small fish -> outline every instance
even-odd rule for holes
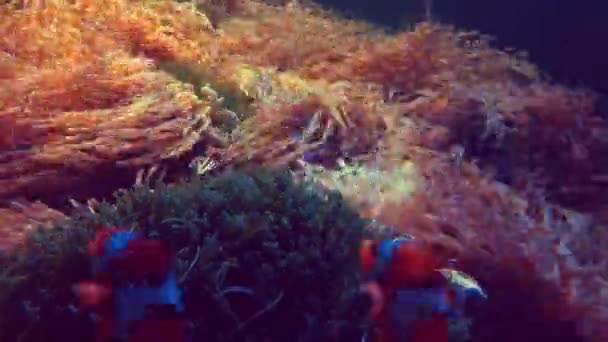
[[[467,296],[477,296],[486,299],[487,295],[476,280],[467,274],[457,270],[444,268],[438,270],[446,279],[451,284],[461,289],[465,292]]]

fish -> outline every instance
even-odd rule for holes
[[[465,292],[469,296],[473,296],[482,298],[487,299],[488,297],[485,291],[475,279],[471,276],[461,271],[447,268],[437,269],[446,279],[451,285]]]
[[[370,311],[375,325],[374,340],[384,342],[410,341],[417,342],[447,342],[449,333],[449,319],[464,317],[464,305],[470,297],[487,298],[487,294],[474,278],[459,270],[442,267],[439,258],[435,256],[431,248],[409,236],[402,238],[378,241],[367,240],[362,243],[360,250],[360,262],[365,277],[360,291],[368,295],[371,304]]]

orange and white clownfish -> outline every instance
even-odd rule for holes
[[[360,259],[364,280],[360,289],[371,301],[371,312],[374,323],[374,341],[381,342],[447,342],[449,333],[449,318],[461,313],[461,307],[466,298],[471,295],[485,297],[485,293],[472,278],[461,272],[443,267],[442,262],[428,246],[410,237],[384,240],[364,240],[360,249]]]

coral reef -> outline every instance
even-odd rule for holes
[[[118,189],[131,187],[139,169],[164,170],[168,183],[186,175],[227,186],[225,173],[265,167],[290,170],[292,176],[341,192],[345,201],[363,217],[393,233],[406,233],[431,242],[446,258],[455,258],[487,288],[491,299],[487,307],[479,309],[471,329],[472,341],[523,340],[605,341],[608,336],[608,280],[606,227],[608,123],[596,113],[594,92],[554,84],[520,52],[494,50],[490,37],[432,23],[421,23],[410,31],[391,34],[364,23],[348,20],[314,6],[292,2],[278,5],[254,0],[185,2],[153,0],[82,0],[49,2],[17,2],[0,6],[0,201],[0,227],[3,249],[12,250],[3,262],[43,259],[55,249],[23,234],[34,226],[43,226],[54,239],[66,235],[82,244],[92,223],[113,216],[112,224],[136,224],[139,229],[152,229],[173,210],[183,193],[179,185],[162,187],[164,194],[143,194],[141,186],[114,199],[108,196]],[[137,195],[166,199],[156,214],[123,201]],[[83,224],[78,215],[60,224],[69,214],[70,202],[81,211],[87,203],[96,212]],[[315,206],[319,198],[293,188],[299,207]],[[312,322],[330,309],[319,310],[311,291],[306,315]],[[184,213],[181,222],[199,230],[209,226]],[[337,230],[358,221],[357,215],[348,214],[349,220],[338,224]],[[250,224],[257,214],[248,212],[238,217]],[[53,287],[54,292],[66,306],[68,295]],[[327,273],[335,264],[322,265],[316,258],[315,265]],[[235,324],[227,321],[228,330],[212,332],[220,339]],[[93,197],[107,199],[103,213]],[[196,164],[202,176],[193,175],[187,164]],[[63,256],[81,253],[76,249],[62,250]],[[123,207],[133,211],[137,219],[120,212]],[[197,215],[209,208],[198,202]],[[290,240],[307,235],[291,231]],[[235,242],[227,238],[220,242],[228,246]],[[273,198],[272,190],[259,198]],[[301,332],[299,324],[289,339]]]

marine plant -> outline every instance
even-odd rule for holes
[[[337,169],[333,170],[311,165],[305,165],[303,172],[305,178],[321,183],[326,187],[340,192],[359,212],[373,217],[377,208],[382,207],[385,203],[404,202],[409,200],[423,181],[416,172],[416,168],[412,162],[405,162],[389,171],[362,164],[347,164],[343,162]]]

